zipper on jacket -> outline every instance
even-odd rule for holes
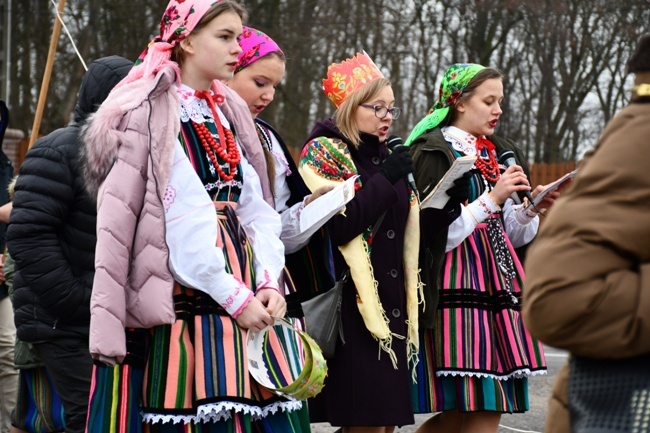
[[[159,195],[158,180],[155,171],[155,164],[152,152],[152,141],[151,120],[153,112],[153,106],[151,96],[157,88],[162,78],[160,78],[158,82],[147,96],[147,100],[149,107],[148,120],[147,124],[148,130],[148,137],[149,157],[152,169],[152,175],[155,185],[156,197],[159,199],[162,209],[164,209],[164,203],[163,198]],[[166,212],[162,211],[163,225],[163,238],[165,246],[167,250],[167,261],[166,265],[173,278],[173,274],[169,266],[169,246],[166,239]]]

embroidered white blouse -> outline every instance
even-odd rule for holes
[[[486,190],[480,197],[466,206],[461,206],[461,216],[453,221],[449,227],[446,248],[446,252],[450,251],[462,243],[474,230],[478,224],[486,219],[493,213],[498,212],[498,206],[490,199]],[[533,239],[539,229],[539,217],[525,212],[522,204],[518,205],[509,197],[503,205],[503,213],[505,230],[514,248],[528,244]],[[467,155],[476,155],[476,137],[469,133],[453,126],[441,128],[444,138],[451,144],[454,149]],[[481,200],[488,206],[489,212],[480,204]]]
[[[184,285],[200,290],[208,294],[235,318],[244,309],[253,295],[244,284],[226,271],[223,253],[217,246],[217,217],[214,204],[182,148],[181,143],[177,140],[175,149],[174,162],[164,198],[166,223],[166,239],[169,249],[169,266],[175,278]],[[277,213],[263,200],[261,185],[255,171],[242,156],[241,164],[244,179],[236,209],[236,213],[252,244],[257,288],[271,288],[279,291],[278,283],[284,264],[284,247],[280,240],[281,222]],[[191,119],[200,122],[214,122],[213,116],[205,100],[195,97],[192,89],[182,84],[178,91],[181,102],[181,118],[187,120]],[[217,105],[217,112],[224,127],[230,128],[230,124]]]
[[[280,213],[282,224],[282,228],[281,239],[284,244],[286,255],[298,251],[308,243],[311,236],[317,229],[300,232],[300,214],[305,205],[304,202],[307,197],[302,201],[297,203],[290,207],[287,204],[291,194],[286,178],[292,174],[291,170],[281,146],[276,136],[270,131],[264,129],[271,142],[271,153],[274,159],[275,165],[274,193],[275,207],[276,211]]]

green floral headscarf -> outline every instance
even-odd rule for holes
[[[458,99],[464,91],[473,77],[485,67],[478,64],[453,64],[445,73],[440,85],[439,94],[439,98],[429,111],[429,112],[421,121],[417,123],[413,130],[407,139],[405,145],[409,146],[416,138],[439,125],[447,116],[450,108]]]

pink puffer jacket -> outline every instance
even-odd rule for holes
[[[173,68],[165,68],[149,80],[140,80],[117,88],[89,121],[83,136],[85,144],[83,156],[86,185],[91,195],[97,198],[98,210],[95,266],[96,270],[91,301],[90,351],[93,356],[109,363],[121,362],[126,354],[125,327],[146,328],[175,322],[175,315],[172,294],[174,279],[168,265],[168,250],[165,240],[165,217],[162,199],[171,171],[175,143],[180,129],[179,99],[172,85],[177,78]],[[266,172],[264,157],[249,111],[242,99],[225,86],[215,82],[213,89],[225,95],[225,102],[221,107],[224,113],[235,126],[246,157],[258,172]],[[272,200],[268,181],[263,187],[265,200]]]

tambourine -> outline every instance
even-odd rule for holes
[[[313,397],[321,392],[327,372],[327,365],[321,350],[316,342],[305,332],[296,328],[293,324],[284,319],[274,318],[274,325],[278,325],[297,334],[303,344],[304,350],[304,362],[301,371],[293,381],[285,386],[279,386],[271,380],[270,373],[277,377],[277,371],[269,371],[266,365],[273,365],[272,361],[267,364],[266,344],[267,336],[270,326],[259,332],[248,332],[247,340],[248,362],[250,374],[257,382],[275,394],[295,400],[303,400]]]

